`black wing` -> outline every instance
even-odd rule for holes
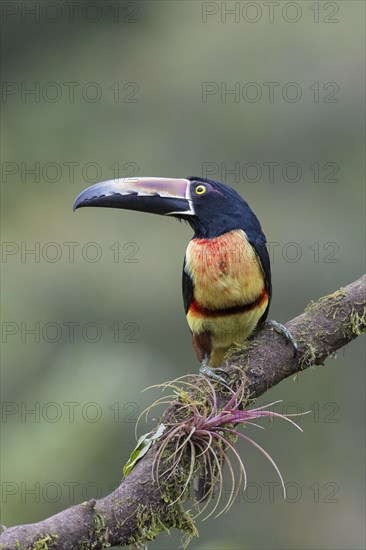
[[[270,260],[266,244],[266,239],[262,231],[259,235],[257,234],[255,238],[252,238],[248,235],[249,242],[254,249],[256,253],[260,263],[264,277],[266,291],[267,291],[269,299],[267,307],[259,322],[262,323],[266,320],[268,313],[269,308],[272,294],[271,273]]]
[[[185,311],[186,315],[187,313],[190,305],[193,299],[193,282],[191,278],[186,271],[186,261],[184,257],[183,272],[182,283],[183,299]]]

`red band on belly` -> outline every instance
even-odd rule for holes
[[[192,301],[189,307],[189,313],[194,315],[206,317],[214,317],[227,316],[235,314],[242,313],[252,310],[262,305],[268,298],[268,294],[265,288],[264,288],[261,293],[256,300],[252,302],[247,304],[239,305],[228,308],[214,310],[206,308],[194,299]]]

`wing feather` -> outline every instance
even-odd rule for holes
[[[266,239],[264,234],[261,231],[259,235],[258,233],[255,237],[248,236],[248,240],[251,245],[255,251],[263,273],[265,283],[265,287],[269,298],[268,305],[259,322],[259,324],[264,323],[267,317],[271,299],[272,293],[271,275],[271,271],[270,260],[266,244]]]
[[[183,297],[183,302],[186,315],[188,311],[193,299],[193,282],[191,278],[187,272],[186,271],[186,258],[184,258],[183,269],[182,285]]]

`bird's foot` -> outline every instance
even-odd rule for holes
[[[226,376],[228,376],[228,372],[224,369],[219,367],[215,368],[209,366],[209,360],[207,356],[202,362],[199,371],[201,375],[204,375],[224,385],[228,389],[232,392],[233,391],[223,376],[218,373],[221,373]]]
[[[294,351],[294,357],[298,356],[297,355],[298,349],[298,345],[296,340],[292,335],[290,331],[282,324],[274,320],[270,320],[268,321],[267,321],[266,325],[274,329],[276,332],[284,337],[286,341],[286,344],[291,343],[292,346]]]

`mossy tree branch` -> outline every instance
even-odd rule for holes
[[[0,550],[33,549],[37,550],[58,549],[66,550],[83,549],[98,549],[116,545],[142,544],[156,536],[160,531],[177,528],[192,536],[196,531],[190,516],[186,514],[180,501],[170,506],[180,492],[182,482],[176,479],[158,488],[152,477],[152,466],[156,450],[154,445],[151,450],[140,460],[129,475],[113,493],[99,500],[92,500],[67,509],[43,521],[34,524],[22,525],[5,529],[0,537]],[[366,324],[366,276],[308,306],[303,314],[285,324],[299,343],[298,355],[294,358],[291,346],[286,346],[282,337],[270,329],[266,329],[252,339],[245,349],[232,352],[224,365],[233,379],[245,375],[247,397],[256,398],[283,380],[313,365],[323,364],[325,359],[360,335]],[[181,464],[183,479],[185,465]]]

